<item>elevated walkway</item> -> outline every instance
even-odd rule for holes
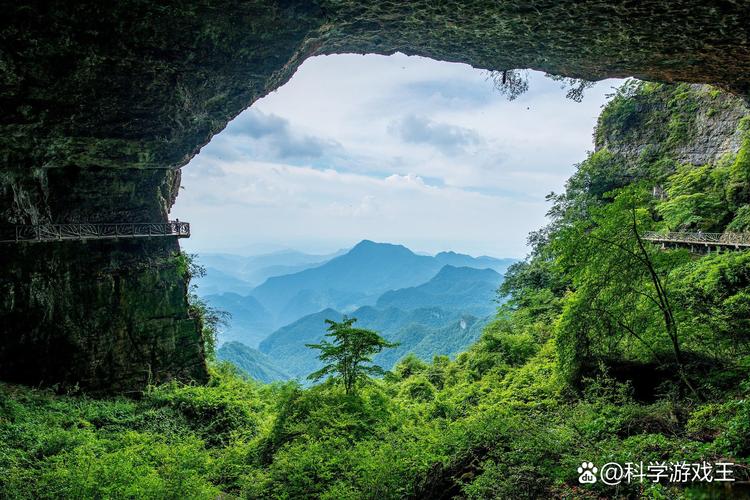
[[[741,250],[750,248],[750,233],[736,233],[732,232],[716,233],[692,232],[670,232],[666,233],[652,232],[645,232],[642,236],[644,240],[659,244],[663,247],[688,247],[695,252],[696,248],[699,250],[710,251],[713,247],[717,250],[724,248],[734,250]]]
[[[185,238],[190,237],[190,226],[188,222],[174,221],[169,221],[162,223],[123,223],[101,224],[57,224],[0,226],[0,243],[41,242],[48,242],[72,240],[93,240],[139,238],[172,237]]]

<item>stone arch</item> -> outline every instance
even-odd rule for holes
[[[118,2],[50,2],[4,5],[4,29],[0,32],[1,112],[0,225],[52,222],[148,222],[164,220],[179,187],[179,168],[243,109],[287,81],[307,56],[348,52],[390,54],[397,51],[494,70],[533,68],[561,75],[591,79],[630,76],[653,80],[711,83],[746,97],[750,92],[749,4],[743,1],[653,0],[404,1],[300,0],[202,0],[158,2],[129,0]],[[16,246],[2,248],[7,264],[0,273],[0,286],[6,298],[0,307],[0,367],[0,377],[29,382],[76,382],[100,390],[138,388],[148,381],[179,377],[205,378],[201,342],[185,300],[185,283],[172,256],[179,248],[173,243],[61,243],[46,247]],[[32,363],[46,366],[37,374],[21,368]],[[163,278],[152,283],[153,263]],[[123,301],[140,300],[138,308]]]

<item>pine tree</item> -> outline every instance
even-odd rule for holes
[[[385,371],[380,367],[372,364],[372,356],[380,352],[384,349],[394,347],[398,344],[388,342],[375,331],[353,327],[357,319],[344,317],[341,322],[326,320],[328,327],[326,337],[332,338],[333,342],[324,340],[318,344],[307,344],[305,346],[322,351],[317,358],[327,364],[322,368],[309,375],[308,379],[316,381],[329,375],[341,381],[347,394],[354,394],[359,382],[366,380],[369,376],[382,375]]]

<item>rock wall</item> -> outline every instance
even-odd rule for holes
[[[153,222],[165,221],[176,197],[180,181],[180,171],[169,169],[109,169],[98,167],[80,168],[76,166],[45,169],[35,169],[29,176],[20,171],[6,172],[0,187],[0,217],[3,222],[13,224],[76,223]]]
[[[741,99],[707,85],[665,84],[633,81],[620,89],[614,99],[609,102],[600,115],[596,132],[596,150],[581,166],[568,182],[567,189],[606,198],[612,190],[641,182],[652,189],[654,199],[653,213],[661,229],[674,231],[733,232],[750,231],[750,107]]]
[[[617,99],[607,106],[598,120],[595,144],[596,150],[607,149],[631,165],[653,162],[657,158],[668,159],[675,164],[703,165],[717,162],[726,155],[736,154],[742,146],[746,132],[739,125],[741,119],[750,113],[750,109],[745,100],[708,85],[691,84],[665,85],[648,83],[641,85],[632,81],[630,89],[624,88],[619,91],[625,99]]]
[[[29,243],[2,249],[11,252],[0,277],[0,379],[31,384],[56,385],[63,390],[78,386],[90,392],[133,392],[144,388],[149,382],[158,383],[174,378],[204,382],[207,378],[202,339],[196,321],[187,314],[186,288],[187,284],[183,259],[175,256],[180,249],[173,237],[148,240],[136,240],[45,243]]]
[[[36,385],[53,385],[64,391],[78,386],[90,393],[114,392],[123,393],[138,392],[148,384],[174,379],[202,382],[208,380],[200,324],[188,313],[186,268],[175,236],[146,239],[0,243],[3,265],[0,269],[0,379]],[[61,167],[35,170],[32,176],[17,172],[7,176],[0,193],[5,221],[24,224],[59,223],[157,222],[166,220],[179,186],[179,169],[122,169]]]

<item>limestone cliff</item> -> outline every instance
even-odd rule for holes
[[[750,113],[750,109],[743,99],[707,85],[673,85],[643,84],[634,81],[619,90],[617,98],[605,108],[599,119],[595,140],[597,150],[606,149],[626,160],[630,164],[651,162],[658,158],[662,160],[668,159],[675,164],[701,165],[715,163],[727,154],[736,154],[742,147],[745,131],[740,125],[741,119]]]
[[[742,232],[750,230],[750,109],[744,100],[705,85],[670,85],[633,81],[620,89],[615,97],[605,108],[599,118],[596,134],[596,150],[581,166],[567,184],[575,192],[587,192],[606,199],[610,191],[636,183],[647,184],[655,198],[654,213],[660,229],[673,231]]]
[[[0,277],[0,320],[2,327],[0,346],[0,380],[58,386],[63,389],[79,386],[90,392],[110,391],[131,392],[140,390],[150,382],[156,383],[175,378],[203,382],[207,375],[199,326],[187,313],[185,263],[175,255],[179,248],[174,238],[148,240],[34,243],[16,246]]]

